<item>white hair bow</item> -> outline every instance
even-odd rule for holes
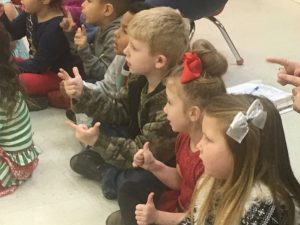
[[[239,143],[241,143],[244,138],[247,134],[249,130],[248,122],[249,123],[250,122],[260,129],[263,129],[264,126],[266,121],[267,116],[267,112],[263,111],[263,106],[259,99],[256,99],[250,106],[246,113],[246,116],[245,114],[241,112],[237,113],[226,132],[226,134],[232,138]]]

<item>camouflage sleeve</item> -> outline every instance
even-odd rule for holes
[[[129,122],[128,103],[128,92],[126,87],[121,88],[118,92],[113,95],[106,93],[106,94],[98,90],[92,90],[85,87],[84,88],[83,92],[79,100],[72,99],[72,110],[77,113],[85,113],[96,121],[105,122],[112,124],[126,124]]]
[[[85,72],[88,78],[89,77],[97,78],[97,80],[102,80],[104,77],[104,75],[110,64],[115,56],[114,50],[113,47],[113,35],[108,35],[107,37],[101,45],[103,46],[103,50],[101,54],[99,55],[95,55],[91,50],[91,49],[89,45],[83,48],[78,50],[78,54],[82,60]]]
[[[163,162],[169,162],[174,159],[175,153],[175,142],[177,134],[173,132],[168,122],[164,113],[161,111],[157,113],[156,121],[145,124],[142,129],[142,133],[138,135],[133,139],[120,138],[116,137],[106,137],[100,134],[99,138],[92,149],[96,151],[107,161],[105,162],[121,167],[131,167],[133,159],[134,154],[141,148],[146,141],[150,141],[150,149],[153,153],[155,157],[159,160]]]

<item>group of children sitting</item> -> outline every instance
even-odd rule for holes
[[[300,186],[291,169],[281,118],[275,106],[267,99],[250,95],[228,95],[222,77],[227,72],[228,62],[209,41],[200,39],[191,44],[189,40],[190,23],[175,10],[167,7],[152,7],[138,0],[85,0],[82,4],[82,12],[87,23],[98,27],[93,43],[89,43],[85,25],[77,26],[70,14],[62,10],[59,0],[33,2],[24,0],[24,11],[14,20],[10,22],[0,4],[0,19],[3,23],[0,34],[0,197],[14,192],[18,185],[30,177],[38,163],[38,153],[33,143],[29,112],[26,103],[41,97],[46,98],[52,106],[68,108],[70,104],[73,113],[83,113],[93,119],[91,126],[68,122],[78,140],[86,145],[85,149],[71,158],[70,163],[72,170],[88,178],[100,181],[103,194],[106,198],[118,200],[120,210],[107,217],[106,225],[156,224],[212,224],[217,225],[240,224],[246,225],[259,224],[277,224],[296,225],[300,218]],[[24,60],[11,57],[10,35],[14,40],[25,36],[29,39],[30,57]]]

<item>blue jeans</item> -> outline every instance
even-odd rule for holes
[[[228,0],[145,0],[145,3],[147,3],[154,6],[168,6],[177,9],[181,12],[183,16],[188,18],[192,20],[196,20],[201,18],[204,17],[210,16],[216,11],[220,9],[225,5]]]

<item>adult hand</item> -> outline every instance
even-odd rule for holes
[[[135,217],[138,225],[142,225],[155,224],[157,220],[158,214],[157,208],[156,210],[153,200],[154,194],[152,191],[148,196],[148,198],[146,204],[139,204],[136,206],[135,215],[136,215]]]
[[[70,32],[75,30],[76,28],[76,24],[73,19],[71,14],[68,10],[67,12],[67,16],[63,18],[59,25],[60,25],[60,26],[64,32]]]
[[[61,67],[58,73],[58,76],[62,79],[63,83],[64,90],[65,92],[70,98],[79,99],[82,94],[84,86],[83,81],[77,67],[73,67],[73,70],[74,78],[73,78],[63,69]]]
[[[74,123],[70,121],[66,121],[66,124],[70,127],[74,129],[75,133],[75,137],[80,141],[87,145],[93,146],[96,142],[98,138],[100,131],[99,133],[100,122],[95,123],[93,127],[89,128],[88,127],[86,124],[74,124]]]
[[[293,108],[296,112],[300,113],[300,86],[296,87],[292,90],[293,97],[292,95],[293,103]]]
[[[151,166],[155,163],[156,160],[153,155],[149,148],[149,142],[146,142],[143,147],[143,149],[139,149],[138,151],[134,156],[132,165],[134,166],[132,167],[139,167],[143,168],[147,170],[151,170]]]
[[[82,26],[78,28],[75,34],[74,39],[74,43],[78,49],[81,49],[87,46],[88,42],[87,41],[87,34],[86,29],[84,25],[82,25]]]
[[[290,83],[284,79],[282,79],[280,75],[291,75],[295,76],[300,77],[300,63],[288,60],[289,59],[282,58],[270,57],[266,59],[268,63],[273,63],[281,65],[282,67],[279,68],[279,71],[277,75],[277,82],[281,84],[281,85],[292,84]]]

